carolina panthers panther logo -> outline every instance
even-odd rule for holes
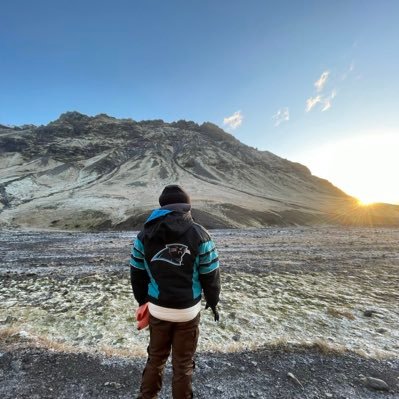
[[[151,262],[159,260],[160,261],[164,261],[176,266],[181,266],[183,261],[184,254],[191,254],[191,253],[187,246],[177,243],[173,243],[171,244],[166,244],[165,248],[155,254],[151,260]]]

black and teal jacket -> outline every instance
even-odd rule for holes
[[[219,300],[220,286],[219,259],[214,243],[206,230],[192,220],[189,204],[172,204],[153,211],[145,223],[143,229],[137,236],[133,244],[130,263],[132,289],[136,300],[141,305],[148,301],[163,307],[182,309],[193,306],[201,300],[202,291],[204,293],[205,299],[210,306],[216,306]]]

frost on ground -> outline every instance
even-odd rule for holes
[[[199,351],[235,351],[258,348],[281,343],[303,344],[322,343],[337,349],[350,349],[372,357],[397,357],[399,353],[399,312],[396,307],[399,302],[399,229],[325,227],[321,228],[273,228],[262,230],[220,230],[211,232],[219,250],[222,271],[223,289],[220,306],[221,320],[217,325],[213,320],[210,313],[203,311]],[[136,305],[131,292],[128,267],[130,246],[134,233],[83,233],[2,231],[0,235],[0,276],[0,329],[46,345],[57,344],[67,349],[131,355],[144,355],[148,339],[148,331],[138,332],[135,328],[134,312]]]

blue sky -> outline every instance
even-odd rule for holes
[[[137,1],[16,0],[2,3],[0,18],[0,123],[17,125],[26,123],[45,124],[69,109],[92,115],[104,113],[117,117],[130,117],[136,120],[149,119],[211,121],[226,129],[246,144],[306,163],[318,172],[307,154],[331,142],[335,143],[354,136],[398,134],[399,120],[399,81],[397,74],[399,67],[399,2],[395,1],[217,1]]]

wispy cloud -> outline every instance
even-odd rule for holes
[[[332,103],[337,94],[335,87],[328,96],[327,92],[326,94],[325,88],[331,72],[327,70],[322,73],[320,77],[314,84],[316,92],[313,96],[309,97],[306,101],[305,112],[309,112],[316,107],[322,112],[326,111],[332,107]],[[352,62],[349,67],[347,73],[353,72],[354,67],[354,63]]]
[[[223,120],[223,124],[227,126],[232,129],[235,129],[239,127],[242,123],[244,117],[243,116],[241,112],[242,111],[236,111],[233,115],[226,117]]]
[[[330,72],[327,70],[322,73],[320,77],[314,84],[314,85],[316,88],[317,92],[321,92],[323,89],[328,79]]]
[[[306,107],[304,111],[309,112],[315,107],[319,104],[320,104],[322,112],[326,111],[331,108],[333,99],[336,97],[337,93],[338,92],[334,89],[328,96],[322,95],[318,95],[314,97],[311,97],[306,100]]]
[[[284,107],[280,109],[272,116],[272,118],[274,121],[274,126],[276,127],[280,125],[282,123],[286,121],[289,121],[289,111],[288,107]]]
[[[355,62],[353,59],[344,71],[335,72],[331,76],[330,70],[326,70],[320,75],[319,79],[314,82],[315,91],[313,93],[306,101],[305,112],[309,112],[315,109],[322,112],[329,110],[332,106],[338,92],[337,87],[341,89],[346,79],[355,78],[355,69],[357,72],[357,67],[355,67]]]
[[[335,98],[337,93],[335,89],[334,89],[329,96],[324,98],[321,102],[323,105],[322,109],[320,110],[323,112],[331,108],[332,104],[332,100]]]
[[[318,96],[308,98],[306,101],[306,106],[305,111],[308,112],[312,110],[316,105],[322,101],[321,97],[320,95],[316,95]]]

